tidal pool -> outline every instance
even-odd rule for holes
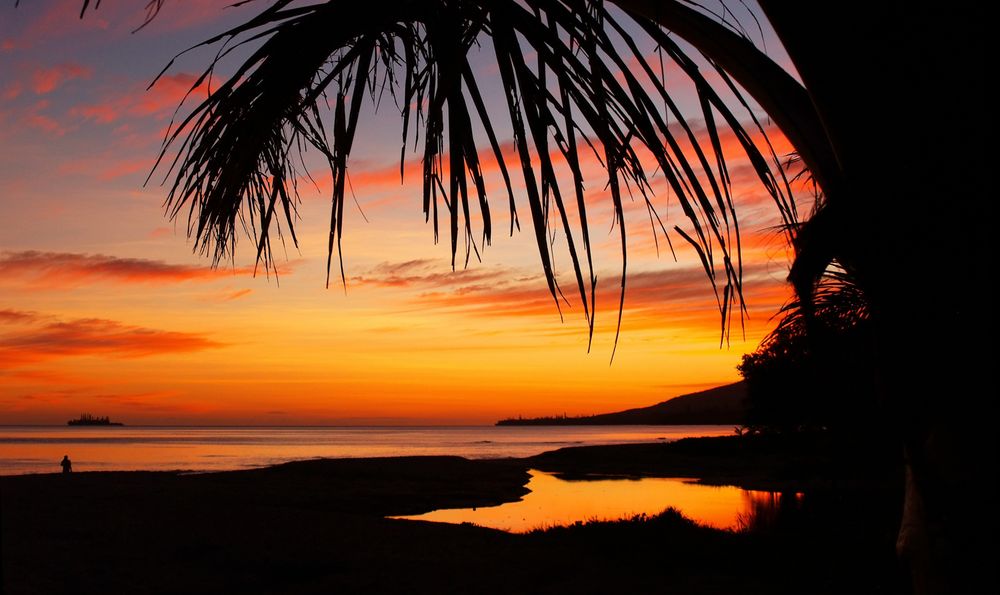
[[[746,490],[729,486],[720,487],[697,484],[690,479],[662,478],[562,480],[549,473],[530,469],[530,479],[526,487],[532,491],[520,500],[496,506],[459,509],[441,509],[419,515],[401,516],[393,518],[450,523],[468,523],[518,533],[528,532],[534,529],[597,520],[616,520],[642,514],[655,515],[670,507],[677,509],[685,516],[701,524],[723,529],[735,529],[747,522],[751,515],[776,507],[780,496],[771,492]]]

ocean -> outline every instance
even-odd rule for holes
[[[70,458],[75,472],[151,470],[216,471],[262,467],[289,461],[316,458],[347,458],[426,455],[455,455],[470,458],[525,457],[568,446],[619,444],[675,440],[687,437],[729,435],[733,430],[731,426],[550,426],[544,427],[446,426],[424,427],[140,427],[0,426],[0,475],[61,472],[59,464],[64,455]]]

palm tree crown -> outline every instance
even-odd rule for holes
[[[624,301],[627,258],[623,197],[636,194],[646,203],[654,228],[667,235],[650,182],[650,165],[663,175],[680,204],[686,223],[672,229],[694,248],[715,291],[725,334],[734,311],[744,309],[738,222],[722,134],[733,135],[791,231],[797,216],[789,184],[769,143],[764,154],[722,95],[732,93],[749,114],[756,134],[765,132],[727,72],[709,59],[723,82],[712,84],[686,50],[657,24],[589,0],[415,1],[387,0],[375,11],[365,6],[330,1],[300,7],[284,0],[273,3],[255,18],[204,42],[221,45],[220,53],[191,89],[209,80],[220,57],[246,45],[251,55],[174,129],[163,149],[177,149],[167,203],[171,217],[187,211],[196,247],[218,261],[232,256],[238,234],[245,232],[256,243],[258,262],[270,264],[272,228],[281,234],[281,221],[295,244],[296,166],[304,146],[315,148],[325,157],[333,177],[327,284],[335,251],[340,256],[348,161],[358,130],[362,102],[391,96],[401,108],[403,159],[409,138],[423,146],[423,212],[438,237],[439,225],[447,226],[454,268],[464,239],[464,261],[492,240],[493,222],[482,166],[485,159],[495,159],[505,186],[513,229],[520,226],[511,173],[520,170],[534,238],[549,291],[558,306],[561,294],[553,264],[549,235],[562,228],[580,300],[592,334],[596,283],[580,153],[590,150],[603,168],[619,232],[622,260],[619,322]],[[505,154],[492,114],[470,61],[470,52],[488,39],[500,78],[515,152]],[[660,56],[686,75],[696,92],[706,133],[700,136],[634,38],[640,32],[655,43]],[[481,126],[489,147],[481,149],[472,125]]]

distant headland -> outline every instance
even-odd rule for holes
[[[103,417],[98,417],[87,414],[83,414],[78,418],[67,421],[67,425],[72,426],[123,426],[124,424],[120,422],[112,422],[107,416]]]
[[[559,416],[531,418],[511,418],[498,421],[497,426],[589,425],[690,425],[743,424],[747,408],[745,383],[743,381],[677,397],[648,407],[631,409],[619,412],[577,417]]]

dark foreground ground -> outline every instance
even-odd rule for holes
[[[3,590],[4,594],[79,593],[589,593],[705,592],[818,593],[899,592],[903,584],[892,553],[900,495],[894,471],[870,462],[846,464],[843,456],[830,457],[829,445],[809,439],[799,444],[733,438],[684,440],[678,443],[566,449],[528,459],[474,462],[456,457],[431,457],[305,461],[259,470],[193,475],[136,472],[0,477]],[[444,507],[482,506],[515,500],[524,493],[528,468],[539,468],[578,478],[594,473],[699,477],[712,482],[806,493],[802,499],[787,496],[778,510],[761,510],[742,532],[726,532],[697,526],[672,511],[651,519],[585,525],[520,535],[475,527],[384,519],[386,515],[414,514]]]

